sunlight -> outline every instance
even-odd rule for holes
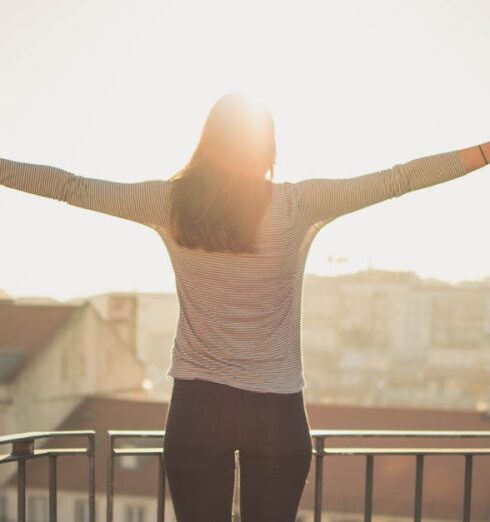
[[[299,5],[256,1],[239,4],[224,1],[157,3],[151,1],[145,9],[131,2],[107,5],[89,1],[76,8],[49,1],[22,13],[23,30],[13,30],[20,6],[4,8],[3,46],[0,50],[2,126],[0,130],[3,157],[58,166],[82,175],[128,182],[152,178],[169,178],[189,160],[211,105],[226,92],[239,91],[249,96],[252,106],[265,105],[274,117],[277,151],[274,181],[297,181],[311,177],[349,177],[386,168],[420,156],[465,147],[489,139],[483,112],[490,87],[490,71],[484,67],[490,44],[482,38],[482,21],[490,15],[490,5],[466,8],[467,23],[460,23],[461,12],[449,2],[443,9],[418,1],[400,6],[389,2],[336,4],[312,1]],[[17,222],[17,233],[1,230],[0,286],[13,293],[41,293],[63,298],[99,288],[174,291],[175,285],[168,256],[156,236],[138,226],[45,201],[34,204],[32,198],[0,188],[0,220]],[[447,279],[477,278],[488,274],[490,253],[482,249],[478,234],[463,233],[483,220],[490,177],[475,173],[470,178],[405,196],[341,219],[320,232],[309,255],[306,272],[331,274],[327,256],[349,257],[349,267],[367,268],[369,261],[379,268],[404,269]],[[100,252],[96,272],[83,264],[97,248]],[[35,212],[39,233],[33,234],[28,216]],[[462,200],[473,203],[464,213],[454,212]],[[66,227],[76,231],[76,239],[66,238]],[[78,266],[77,279],[66,266]],[[455,249],[455,231],[462,248]],[[438,250],[433,249],[435,235],[438,239]],[[39,250],[39,243],[50,245]]]

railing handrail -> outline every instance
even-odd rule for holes
[[[392,430],[340,429],[311,429],[310,434],[312,438],[319,439],[333,437],[406,437],[445,438],[477,438],[490,437],[490,430]],[[165,436],[165,430],[109,430],[107,433],[111,439],[122,438],[156,438]]]
[[[401,447],[397,448],[347,447],[329,447],[322,450],[322,454],[331,456],[338,455],[360,455],[364,456],[371,455],[434,455],[486,455],[490,454],[490,446],[486,448],[421,448]],[[114,455],[121,456],[134,456],[159,455],[163,453],[163,448],[159,447],[148,447],[144,448],[138,447],[130,448],[113,448]],[[321,453],[313,447],[312,453],[316,455]]]
[[[109,437],[113,439],[122,437],[133,438],[145,437],[154,438],[161,437],[165,435],[165,430],[108,430],[107,433]]]
[[[87,436],[85,437],[95,436],[95,430],[68,430],[66,431],[41,431],[18,433],[12,435],[8,435],[0,436],[0,444],[6,444],[16,442],[31,440],[35,440],[43,438],[52,438],[60,436],[64,437],[79,436]]]
[[[459,430],[362,430],[364,429],[351,430],[333,429],[325,430],[314,429],[310,431],[311,436],[315,438],[340,437],[427,437],[448,438],[471,437],[490,437],[490,431],[484,430],[473,430],[469,431]]]

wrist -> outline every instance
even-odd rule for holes
[[[483,152],[486,156],[487,152],[484,146],[487,144],[481,144],[482,149],[477,145],[472,146],[464,149],[458,150],[459,157],[465,173],[468,173],[486,166],[487,162],[483,156]]]
[[[479,150],[481,155],[482,155],[484,160],[487,165],[490,163],[490,142],[486,142],[478,145]]]

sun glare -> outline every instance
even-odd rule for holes
[[[461,10],[453,4],[407,3],[402,8],[389,1],[344,3],[308,2],[301,4],[251,1],[242,4],[221,0],[193,3],[190,17],[188,2],[151,3],[143,10],[138,3],[81,3],[74,23],[72,4],[48,1],[25,12],[13,2],[1,14],[5,21],[23,19],[23,31],[16,31],[17,23],[4,23],[0,53],[2,113],[0,140],[4,157],[58,166],[84,176],[127,182],[170,177],[187,163],[210,106],[226,92],[242,92],[250,101],[250,114],[258,114],[265,105],[274,119],[277,154],[274,177],[277,182],[319,177],[350,177],[390,167],[417,157],[471,145],[487,138],[486,120],[481,114],[490,88],[490,70],[484,67],[490,50],[482,21],[490,17],[490,7],[473,4],[465,8],[465,24],[460,23]],[[35,293],[66,298],[82,293],[130,288],[153,291],[175,291],[175,283],[167,254],[162,271],[162,244],[140,227],[3,190],[0,194],[0,222],[17,222],[15,233],[2,229],[0,269],[4,290],[21,295]],[[475,213],[485,205],[486,186],[475,190],[475,185],[490,180],[477,174],[471,179],[424,191],[340,220],[320,233],[310,253],[305,272],[331,274],[327,256],[348,256],[350,268],[366,267],[369,258],[375,266],[410,269],[448,279],[481,277],[489,273],[490,254],[483,250],[478,236],[461,232],[475,227]],[[78,233],[60,243],[60,222]],[[34,235],[24,216],[34,215],[41,234]],[[465,213],[452,212],[465,199],[474,203]],[[91,267],[75,279],[67,266]],[[432,218],[436,202],[441,224]],[[438,251],[432,249],[434,235],[438,237]],[[87,252],[103,252],[96,261]],[[406,233],[390,234],[393,225]],[[454,252],[455,232],[461,248]],[[416,205],[418,226],[412,230]]]

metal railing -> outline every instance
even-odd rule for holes
[[[414,505],[414,522],[420,522],[422,518],[422,504],[424,461],[424,457],[429,455],[446,456],[464,456],[465,462],[465,470],[463,494],[463,509],[462,518],[463,522],[470,522],[473,455],[490,455],[490,447],[486,448],[335,448],[325,448],[325,439],[332,437],[381,437],[410,438],[490,438],[490,431],[431,431],[427,430],[415,431],[393,430],[311,430],[310,433],[314,440],[313,454],[315,459],[315,481],[314,522],[321,522],[323,491],[323,460],[325,456],[358,455],[366,457],[365,476],[364,509],[364,522],[372,522],[374,456],[385,455],[395,456],[408,455],[414,456],[416,460]]]
[[[326,439],[334,437],[346,437],[439,438],[490,438],[490,431],[452,431],[356,430],[310,430],[314,442],[312,451],[315,462],[314,473],[314,522],[321,522],[323,506],[323,480],[324,458],[329,456],[356,455],[365,457],[364,522],[371,522],[373,505],[373,480],[375,457],[383,455],[398,456],[411,456],[415,457],[414,522],[420,522],[422,518],[422,509],[424,462],[425,456],[464,456],[464,476],[462,522],[470,522],[473,461],[473,456],[490,455],[490,448],[395,448],[378,447],[374,448],[360,447],[325,447]],[[12,443],[11,453],[0,455],[0,464],[4,462],[17,462],[17,522],[25,522],[26,461],[34,458],[45,457],[49,458],[49,522],[57,522],[56,506],[57,483],[56,478],[56,463],[58,457],[68,455],[86,455],[88,459],[89,473],[88,488],[89,510],[89,522],[95,522],[95,431],[78,431],[36,432],[0,437],[0,445]],[[115,460],[120,457],[129,456],[152,456],[157,458],[158,465],[157,482],[158,486],[157,505],[157,522],[165,522],[165,506],[166,478],[163,449],[163,439],[166,431],[110,430],[108,434],[107,477],[107,499],[106,522],[113,522]],[[88,445],[84,448],[34,449],[34,442],[38,439],[73,436],[86,437]],[[117,447],[116,442],[123,439],[159,439],[158,447]]]
[[[10,462],[17,462],[17,522],[26,522],[26,462],[38,458],[47,458],[49,462],[48,480],[49,484],[49,522],[57,522],[57,461],[58,457],[77,455],[87,455],[88,467],[88,490],[89,522],[95,522],[95,432],[90,430],[74,431],[31,432],[5,436],[0,436],[0,446],[11,444],[10,453],[0,454],[0,464]],[[82,448],[78,447],[48,448],[35,448],[35,441],[42,440],[68,437],[82,437],[86,439],[87,445]]]
[[[364,430],[311,430],[310,434],[314,442],[312,453],[315,460],[314,522],[321,522],[323,506],[323,478],[324,458],[328,456],[355,455],[366,456],[364,504],[364,522],[371,522],[373,506],[373,477],[375,456],[387,455],[394,456],[411,455],[416,459],[414,509],[414,522],[421,522],[424,466],[424,458],[429,455],[448,456],[463,456],[465,461],[462,522],[470,522],[473,455],[490,455],[490,448],[345,448],[325,447],[325,439],[335,437],[349,437],[436,438],[490,438],[490,431],[446,431]],[[155,455],[158,459],[158,499],[157,522],[164,522],[165,492],[165,473],[163,451],[163,443],[154,448],[129,448],[119,449],[115,448],[115,439],[120,438],[133,438],[150,437],[163,439],[165,431],[114,431],[109,431],[108,482],[107,522],[113,522],[112,514],[114,495],[113,485],[114,477],[114,457],[126,455]]]
[[[165,516],[165,502],[166,476],[163,455],[163,439],[166,431],[138,431],[116,430],[109,430],[108,437],[107,474],[107,497],[106,522],[113,522],[114,484],[115,457],[134,456],[153,456],[157,457],[158,467],[157,480],[158,484],[157,507],[157,522],[164,522]],[[136,447],[132,448],[116,448],[116,439],[135,439],[139,439],[143,438],[148,439],[156,438],[161,439],[161,443],[159,447],[147,448]]]

